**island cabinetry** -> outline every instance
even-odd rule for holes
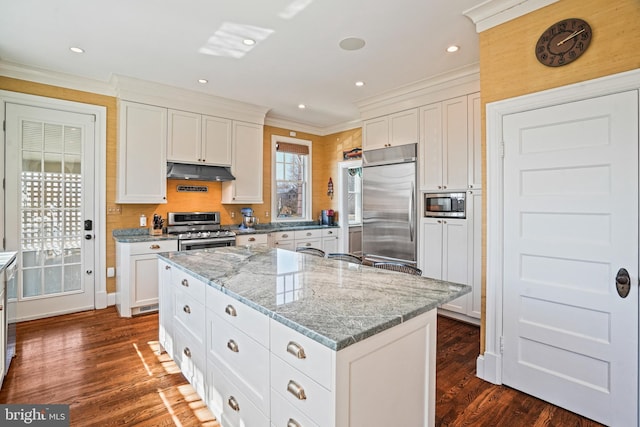
[[[413,143],[418,143],[419,122],[418,119],[418,109],[411,109],[389,115],[366,120],[363,125],[363,149],[369,150]]]
[[[184,376],[191,384],[201,397],[205,396],[206,349],[205,342],[206,319],[205,314],[205,289],[207,285],[200,280],[178,269],[173,268],[171,276],[173,291],[173,315],[174,349],[174,360],[180,368]]]
[[[174,349],[172,320],[173,316],[173,292],[171,284],[171,273],[172,267],[167,263],[160,260],[158,264],[159,292],[159,343],[164,351],[173,359],[174,358],[173,349]]]
[[[268,244],[268,234],[251,234],[249,235],[236,235],[236,246],[253,246],[261,244]]]
[[[178,250],[177,240],[161,240],[155,241],[126,243],[122,242],[116,242],[116,307],[122,318],[146,312],[158,310],[158,263],[156,253]]]
[[[125,101],[119,101],[119,125],[116,197],[115,203],[166,203],[166,155],[167,133],[167,109],[165,108]]]
[[[170,161],[225,166],[232,166],[232,120],[183,111],[168,109],[168,139],[167,160]]]
[[[250,203],[263,203],[262,185],[263,181],[262,173],[263,167],[263,125],[234,121],[233,126],[232,164],[231,171],[236,179],[232,181],[222,182],[222,203],[227,204]]]

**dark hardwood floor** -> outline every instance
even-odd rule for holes
[[[152,314],[127,319],[119,318],[114,307],[103,310],[90,311],[18,324],[17,354],[0,393],[0,403],[64,403],[70,405],[72,426],[220,426],[166,354],[159,355],[157,343],[157,314]],[[439,316],[437,369],[436,426],[600,426],[593,422],[512,389],[487,383],[475,377],[475,362],[479,349],[479,328]]]

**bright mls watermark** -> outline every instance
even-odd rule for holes
[[[24,404],[0,404],[0,426],[35,426],[58,427],[68,427],[70,424],[69,409],[69,405],[61,404],[42,405]]]

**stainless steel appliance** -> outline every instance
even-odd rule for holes
[[[178,250],[191,250],[220,247],[235,246],[235,232],[222,228],[220,224],[220,212],[169,212],[168,219],[167,233],[178,236]]]
[[[328,225],[333,226],[335,223],[334,218],[335,218],[334,214],[335,214],[334,210],[322,210],[321,213],[321,224],[324,225]]]
[[[465,198],[466,194],[463,192],[450,192],[446,193],[424,193],[424,217],[441,217],[466,218],[466,207]]]
[[[363,214],[362,237],[362,252],[364,257],[371,260],[397,261],[413,265],[417,263],[416,254],[417,250],[416,221],[417,213],[416,202],[417,198],[416,187],[416,156],[417,144],[408,144],[400,146],[367,151],[363,152],[362,187]]]

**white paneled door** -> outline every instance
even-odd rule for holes
[[[18,251],[20,263],[18,286],[9,297],[17,299],[17,319],[30,319],[94,308],[94,205],[94,136],[95,116],[23,105],[6,103],[6,118],[6,248]]]
[[[615,426],[638,426],[638,94],[636,90],[504,116],[504,254],[503,383],[605,424]],[[624,298],[617,292],[616,277],[623,267],[628,273],[631,281],[630,293]]]

